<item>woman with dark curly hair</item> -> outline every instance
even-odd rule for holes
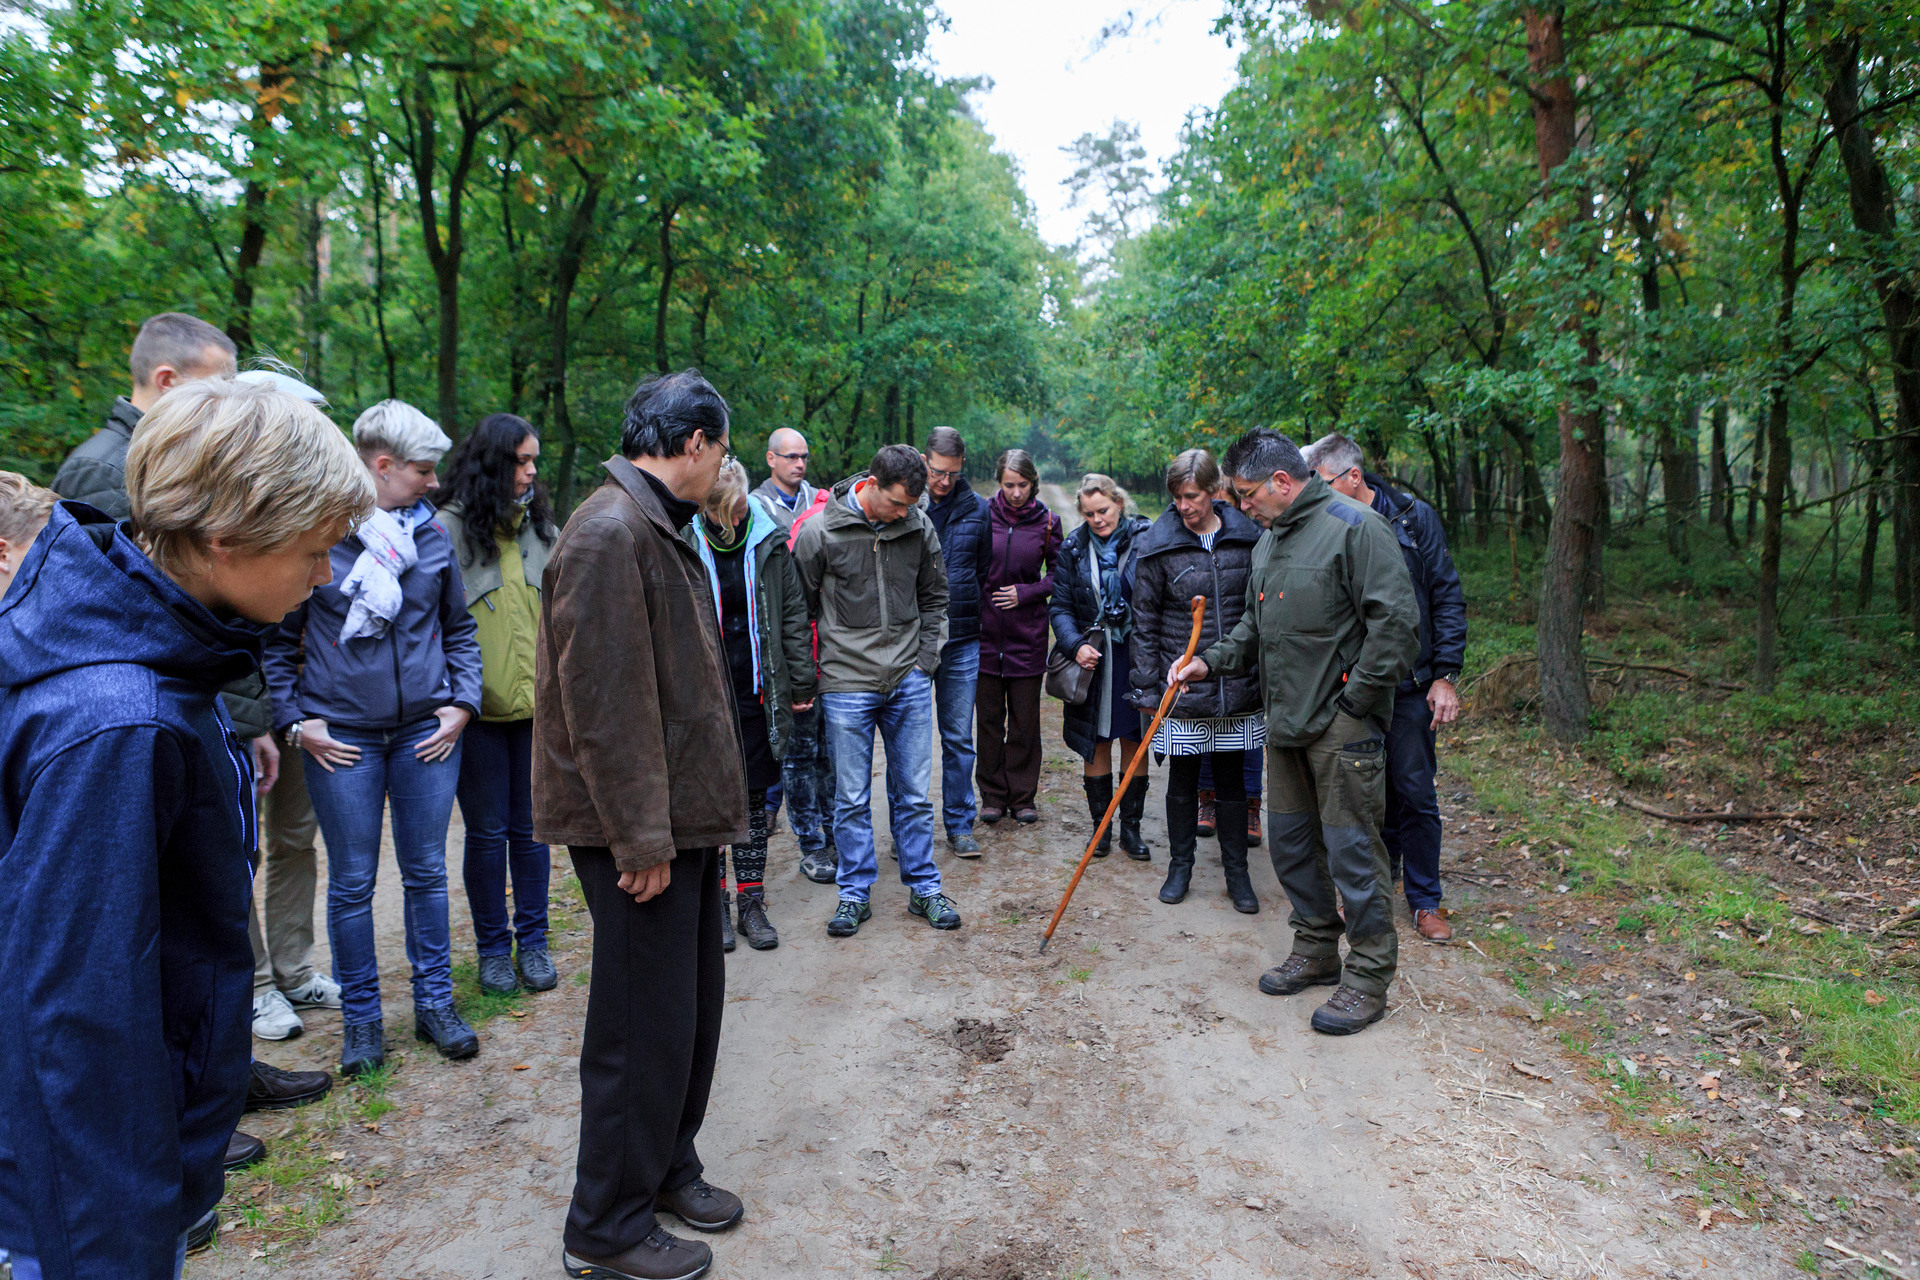
[[[559,979],[546,947],[550,849],[532,836],[531,764],[536,650],[542,574],[557,531],[545,492],[535,476],[541,443],[532,424],[514,414],[498,413],[485,417],[449,458],[439,516],[455,546],[469,613],[476,622],[482,660],[481,715],[466,731],[458,793],[465,829],[463,876],[475,933],[481,989],[497,993],[552,989]],[[513,885],[514,915],[510,926],[505,901],[509,874]],[[518,939],[518,974],[513,960]]]

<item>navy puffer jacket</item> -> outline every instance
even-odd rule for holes
[[[1386,518],[1398,541],[1418,597],[1420,613],[1420,653],[1412,671],[1398,688],[1405,693],[1422,689],[1436,678],[1457,679],[1463,667],[1467,628],[1463,589],[1438,514],[1426,503],[1392,489],[1379,476],[1363,473],[1374,494],[1373,508]]]
[[[940,540],[949,587],[947,642],[976,640],[981,634],[982,598],[983,586],[989,567],[992,547],[988,504],[962,479],[944,501],[928,501],[926,512]]]

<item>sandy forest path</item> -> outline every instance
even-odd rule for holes
[[[1058,708],[1048,704],[1049,755],[1038,827],[984,829],[982,860],[940,859],[967,925],[942,935],[906,915],[904,888],[882,876],[874,920],[850,941],[824,935],[835,892],[800,879],[791,834],[775,837],[769,895],[782,946],[729,957],[726,1019],[717,1086],[700,1146],[712,1179],[744,1194],[750,1216],[716,1245],[715,1276],[732,1280],[895,1273],[918,1280],[1138,1277],[1790,1276],[1784,1242],[1755,1225],[1699,1231],[1692,1212],[1614,1138],[1587,1085],[1468,950],[1429,947],[1403,928],[1403,967],[1387,1021],[1359,1036],[1332,1040],[1307,1028],[1318,994],[1271,1000],[1253,982],[1289,949],[1283,900],[1265,858],[1253,859],[1263,912],[1241,917],[1224,897],[1215,843],[1203,840],[1193,896],[1175,908],[1156,902],[1166,849],[1157,776],[1147,826],[1155,863],[1095,862],[1053,947],[1039,957],[1036,943],[1088,830],[1077,764],[1058,744]],[[259,1275],[394,1280],[555,1278],[575,1146],[588,922],[558,854],[554,896],[573,905],[554,943],[563,985],[484,1025],[478,1060],[447,1065],[414,1045],[406,1008],[397,874],[388,856],[378,897],[390,1038],[402,1059],[376,1130],[349,1117],[325,1140],[331,1173],[353,1204],[344,1221],[278,1242],[244,1225],[187,1268],[192,1280]],[[338,1015],[325,1015],[302,1040],[257,1049],[279,1065],[328,1065],[338,1046]],[[312,1113],[248,1117],[269,1142],[297,1143],[318,1120]],[[472,956],[455,826],[450,842],[456,958]],[[1536,1066],[1549,1082],[1516,1073],[1516,1060]]]

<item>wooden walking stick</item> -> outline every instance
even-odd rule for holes
[[[1183,685],[1171,684],[1164,694],[1158,708],[1119,784],[1081,859],[1045,932],[1040,948],[1044,952],[1060,922],[1101,838],[1108,829],[1114,814],[1134,776],[1147,756],[1153,736],[1171,708]],[[1197,649],[1206,607],[1205,597],[1197,596],[1191,600],[1192,621],[1190,635],[1180,661],[1182,665],[1193,658]]]

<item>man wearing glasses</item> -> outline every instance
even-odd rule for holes
[[[1287,436],[1263,427],[1246,434],[1227,451],[1223,464],[1242,509],[1270,531],[1254,549],[1245,613],[1232,632],[1201,655],[1169,669],[1174,684],[1257,668],[1261,673],[1267,728],[1269,847],[1275,870],[1292,906],[1293,954],[1258,980],[1262,992],[1289,996],[1315,986],[1335,985],[1337,991],[1312,1015],[1311,1026],[1324,1034],[1353,1034],[1381,1018],[1398,963],[1383,826],[1385,802],[1384,740],[1399,685],[1419,653],[1417,596],[1395,537],[1380,515],[1329,488]],[[1342,899],[1349,950],[1343,970],[1339,949]]]
[[[965,444],[958,430],[943,425],[929,433],[926,456],[927,482],[925,509],[940,540],[949,589],[948,634],[934,679],[942,757],[942,814],[948,845],[958,857],[979,858],[981,848],[972,833],[977,814],[972,784],[976,755],[974,745],[974,711],[979,665],[983,582],[992,553],[987,504],[965,480]]]
[[[810,455],[806,440],[799,432],[789,428],[779,428],[769,438],[766,456],[770,477],[753,491],[754,496],[761,498],[782,530],[790,530],[796,518],[807,511],[814,501],[818,489],[805,481]]]

